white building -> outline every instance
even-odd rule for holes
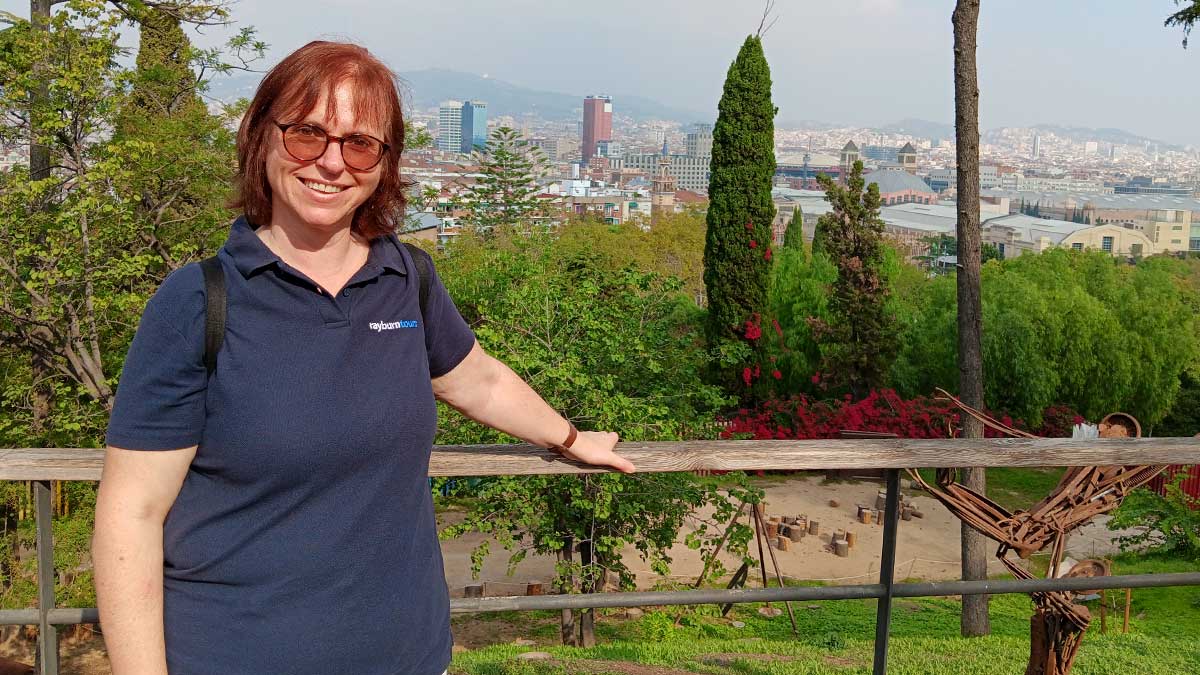
[[[446,152],[460,152],[462,143],[462,101],[448,100],[440,103],[438,119],[438,137],[436,143],[437,149]]]
[[[685,147],[687,155],[693,157],[704,157],[711,158],[713,141],[712,130],[712,125],[702,125],[702,127],[686,135]]]
[[[675,179],[680,189],[696,191],[708,191],[711,157],[696,157],[688,155],[673,155],[666,155],[669,162],[667,173]],[[645,172],[649,175],[653,175],[657,172],[660,160],[663,156],[659,153],[630,153],[623,156],[623,166]]]

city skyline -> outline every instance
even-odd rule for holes
[[[326,3],[296,0],[287,3],[266,0],[232,5],[238,25],[254,25],[271,48],[262,68],[311,39],[350,39],[369,47],[397,71],[444,68],[485,75],[526,87],[580,95],[597,92],[645,96],[714,116],[725,73],[745,36],[757,28],[762,7],[756,3],[722,3],[715,0],[665,0],[656,4],[616,0],[549,11],[542,3],[520,0],[502,4],[463,0],[421,6],[420,12],[358,2],[342,4],[332,16]],[[1200,105],[1200,91],[1188,86],[1200,61],[1196,46],[1184,51],[1181,31],[1161,25],[1174,6],[1170,0],[1144,2],[1065,0],[1054,3],[1013,0],[984,4],[978,29],[982,128],[1044,124],[1119,129],[1174,143],[1200,146],[1200,130],[1189,113]],[[908,117],[950,124],[953,118],[951,0],[846,0],[836,3],[777,3],[777,22],[763,40],[772,71],[779,124],[785,126],[808,120],[876,127]],[[200,46],[213,46],[230,32],[211,28],[187,33]],[[27,17],[28,2],[1,0],[0,8]],[[461,22],[464,10],[474,19]]]

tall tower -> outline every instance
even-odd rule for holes
[[[587,166],[591,158],[596,152],[596,144],[600,141],[612,141],[612,100],[610,96],[588,96],[584,99],[581,156],[583,165]]]
[[[472,100],[461,104],[461,152],[468,153],[487,145],[487,103],[482,101]]]
[[[1042,140],[1040,134],[1035,134],[1033,140],[1032,156],[1031,158],[1035,160],[1040,159],[1042,152]]]
[[[897,159],[902,169],[914,175],[917,169],[917,153],[915,149],[910,143],[906,143],[898,152]]]
[[[446,152],[460,152],[462,145],[462,102],[455,100],[448,100],[441,103],[439,108],[438,125],[439,134],[436,145],[437,149]]]
[[[841,177],[844,181],[854,166],[854,162],[858,162],[858,145],[854,145],[854,141],[847,141],[841,151]]]
[[[665,140],[659,157],[657,169],[652,181],[651,202],[651,220],[656,223],[663,214],[674,212],[677,179],[670,174],[671,161]]]

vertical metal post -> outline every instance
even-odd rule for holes
[[[880,583],[884,589],[883,596],[879,599],[877,609],[873,675],[886,675],[890,628],[896,553],[897,532],[899,519],[899,469],[887,469],[886,474],[886,482],[887,488],[884,521],[884,533],[880,574]]]
[[[51,506],[51,481],[36,481],[34,485],[36,534],[39,623],[37,657],[40,675],[58,675],[59,667],[57,629],[48,622],[48,613],[54,608],[55,596],[55,580],[52,523],[53,512]]]

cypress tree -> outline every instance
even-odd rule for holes
[[[137,16],[140,32],[136,68],[130,96],[118,124],[118,131],[127,131],[139,121],[167,117],[177,117],[206,111],[197,93],[197,80],[190,64],[192,48],[176,17],[160,9],[148,7]]]
[[[749,380],[761,356],[762,321],[767,307],[772,235],[771,225],[775,215],[771,194],[772,181],[776,165],[774,151],[774,117],[777,111],[772,102],[770,73],[759,35],[748,36],[727,73],[714,130],[703,276],[708,299],[707,334],[711,348],[724,350],[732,342],[742,341],[752,349],[751,363],[742,369],[742,380]],[[724,373],[726,385],[730,384],[729,373]]]
[[[803,250],[803,215],[801,207],[797,203],[792,217],[785,231],[783,246],[786,249]]]

